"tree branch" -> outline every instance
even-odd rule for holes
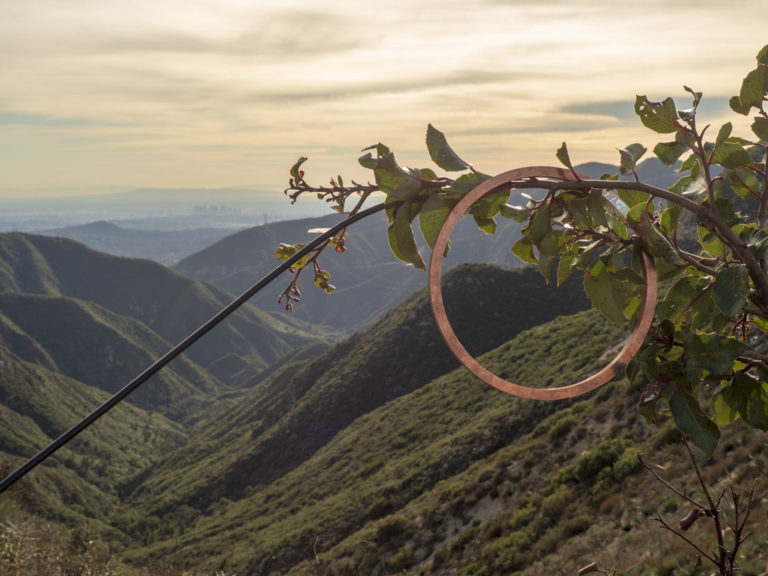
[[[716,566],[720,566],[717,560],[699,547],[696,543],[691,540],[679,531],[671,527],[661,516],[657,514],[655,519],[658,521],[663,528],[675,534],[698,552],[702,556],[706,558]]]
[[[641,183],[628,181],[584,180],[576,182],[548,181],[532,179],[521,182],[515,182],[512,186],[519,189],[545,189],[549,191],[555,191],[560,189],[579,190],[595,189],[608,190],[635,190],[647,193],[652,196],[668,200],[684,208],[700,218],[710,221],[714,226],[721,237],[738,256],[745,265],[760,295],[760,308],[768,314],[768,277],[754,255],[730,227],[716,210],[710,209],[687,198],[664,189]]]
[[[697,501],[684,492],[672,485],[659,475],[656,471],[650,464],[646,462],[640,454],[638,454],[638,458],[642,465],[650,471],[658,481],[685,500],[702,510],[706,510],[707,506]]]

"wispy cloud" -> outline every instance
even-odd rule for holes
[[[727,99],[751,65],[765,31],[758,18],[737,20],[729,7],[710,0],[685,0],[672,4],[650,0],[640,10],[634,2],[619,0],[539,0],[487,0],[470,5],[464,0],[390,0],[365,9],[350,0],[325,0],[322,4],[300,0],[134,0],[82,0],[75,3],[38,0],[6,3],[0,25],[3,82],[0,88],[0,168],[4,179],[22,187],[36,183],[100,185],[106,176],[110,184],[219,186],[256,182],[266,185],[282,182],[285,166],[306,150],[315,150],[317,167],[353,165],[357,156],[341,156],[343,151],[381,140],[405,151],[423,150],[423,130],[428,121],[439,125],[459,148],[476,151],[475,160],[536,162],[566,138],[596,159],[644,133],[632,110],[635,93],[661,98],[670,93],[684,103],[683,82],[705,92],[701,114],[725,115]],[[744,0],[743,11],[762,11],[761,0]],[[706,57],[702,56],[703,33],[716,21],[719,33],[706,35]]]
[[[63,118],[47,116],[43,115],[12,112],[0,110],[0,125],[43,126],[53,127],[70,126],[74,127],[81,126],[91,126],[97,123],[92,120],[85,118]]]

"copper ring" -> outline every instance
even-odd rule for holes
[[[429,289],[432,309],[439,331],[451,351],[466,368],[484,382],[504,392],[523,398],[543,400],[555,400],[575,397],[594,390],[619,375],[639,350],[652,323],[657,295],[657,277],[653,258],[643,252],[643,268],[646,284],[638,323],[623,348],[612,361],[598,372],[572,385],[556,388],[543,389],[533,388],[509,382],[490,372],[476,361],[466,350],[456,336],[447,317],[442,297],[441,280],[442,263],[450,235],[460,218],[467,212],[474,202],[489,192],[505,184],[513,184],[515,180],[538,177],[570,181],[577,180],[572,172],[562,168],[542,166],[533,166],[506,171],[481,183],[459,201],[449,214],[441,228],[432,251],[429,269]]]

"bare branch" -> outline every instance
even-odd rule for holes
[[[694,542],[682,533],[670,526],[660,515],[656,515],[656,521],[658,521],[663,528],[675,534],[693,548],[701,555],[711,561],[714,565],[719,567],[718,561],[712,556],[703,550]]]
[[[642,465],[650,471],[658,481],[682,498],[684,499],[698,508],[703,510],[707,510],[707,506],[697,501],[684,492],[672,485],[659,475],[652,465],[651,465],[644,460],[640,454],[638,454],[638,458]]]

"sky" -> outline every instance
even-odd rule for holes
[[[453,148],[479,170],[491,174],[531,164],[557,164],[554,151],[566,140],[574,162],[618,160],[616,149],[636,141],[650,145],[662,139],[644,129],[632,111],[636,93],[658,100],[671,95],[685,108],[690,104],[683,85],[705,92],[699,116],[716,125],[731,119],[737,133],[747,133],[750,120],[729,112],[726,100],[739,90],[742,77],[755,66],[755,55],[768,40],[768,15],[763,0],[712,1],[536,0],[389,0],[385,2],[281,0],[0,0],[0,196],[85,193],[105,189],[251,186],[260,190],[283,190],[291,164],[300,156],[308,156],[307,179],[319,184],[338,174],[365,181],[370,174],[356,164],[362,148],[380,141],[393,148],[401,165],[430,166],[423,139],[428,122],[445,133]]]

